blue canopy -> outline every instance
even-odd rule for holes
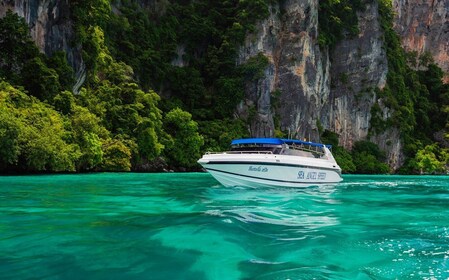
[[[277,138],[246,138],[242,139],[236,139],[231,142],[232,145],[247,144],[263,144],[280,145],[284,143],[281,139]]]
[[[294,144],[298,145],[302,144],[312,146],[322,147],[325,146],[329,148],[333,147],[330,145],[326,145],[319,143],[310,142],[293,139],[268,138],[245,138],[243,139],[236,139],[231,142],[232,145],[249,144],[255,144],[255,145],[259,144],[264,144],[279,145],[284,144],[284,143],[289,145]]]

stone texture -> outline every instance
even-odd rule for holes
[[[317,44],[318,8],[318,1],[304,0],[302,1],[283,1],[281,6],[276,5],[271,7],[271,13],[269,18],[258,25],[258,30],[248,37],[240,52],[239,63],[243,63],[251,57],[261,52],[269,59],[270,63],[265,72],[265,77],[256,82],[247,82],[246,99],[239,108],[238,113],[243,116],[246,110],[256,110],[257,113],[251,124],[251,132],[253,136],[274,136],[274,119],[279,120],[281,130],[289,131],[292,137],[306,138],[317,141],[318,134],[316,126],[323,105],[329,96],[329,63],[327,57],[327,51],[323,54]],[[278,99],[277,104],[273,104],[274,98]],[[276,91],[281,93],[277,96]]]
[[[391,168],[398,169],[403,162],[402,147],[398,130],[392,128],[379,135],[368,136],[371,118],[370,108],[377,102],[382,105],[375,92],[376,88],[382,89],[385,85],[388,66],[386,54],[383,47],[382,32],[379,21],[378,5],[376,1],[364,1],[365,10],[358,12],[359,32],[358,36],[339,42],[331,54],[331,96],[330,101],[322,112],[323,126],[340,135],[340,144],[349,150],[355,142],[366,139],[378,144],[380,148],[386,152]],[[384,118],[389,117],[390,113],[387,108],[381,106],[384,110],[383,114]]]
[[[394,27],[402,39],[402,44],[407,51],[415,51],[419,54],[426,52],[430,53],[436,62],[446,73],[445,81],[449,83],[449,53],[449,0],[393,0],[393,5],[395,12],[395,23]]]
[[[4,0],[0,2],[0,17],[4,16],[8,10],[12,10],[20,16],[24,17],[30,28],[31,35],[36,44],[43,53],[50,56],[56,51],[66,51],[68,62],[74,69],[76,73],[76,83],[73,90],[76,92],[83,83],[86,75],[84,63],[82,59],[80,46],[73,46],[74,36],[73,24],[70,19],[69,0],[20,0],[10,1]]]
[[[246,98],[238,109],[239,116],[247,116],[256,113],[251,123],[250,129],[252,136],[274,136],[275,120],[279,121],[281,130],[289,132],[290,137],[319,141],[317,121],[325,128],[340,134],[340,144],[349,150],[356,141],[367,139],[370,125],[372,105],[377,102],[382,103],[376,96],[375,89],[385,87],[388,65],[385,50],[383,49],[382,32],[379,22],[378,6],[376,1],[365,1],[365,10],[358,13],[360,33],[354,38],[349,38],[338,43],[332,51],[320,49],[317,43],[318,27],[318,2],[311,0],[284,1],[281,6],[273,5],[269,18],[259,24],[256,32],[248,37],[240,52],[239,64],[261,52],[269,59],[270,63],[265,71],[265,75],[261,80],[248,82],[246,89]],[[371,136],[370,140],[378,144],[387,154],[390,165],[396,170],[403,162],[402,147],[398,130],[391,129],[379,135]],[[385,118],[391,113],[385,108],[383,114]],[[279,96],[274,96],[275,91],[279,91]],[[274,98],[278,99],[278,103],[273,103]]]

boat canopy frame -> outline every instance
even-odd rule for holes
[[[241,138],[243,139],[238,139],[232,140],[231,145],[261,145],[265,144],[272,145],[280,145],[284,144],[291,145],[306,145],[314,147],[327,147],[328,149],[332,149],[332,145],[328,145],[320,143],[311,142],[307,141],[303,141],[295,139],[273,138]]]

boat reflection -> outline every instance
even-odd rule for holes
[[[304,188],[279,188],[265,187],[261,188],[241,187],[231,187],[215,186],[208,189],[205,195],[206,214],[221,217],[224,222],[231,223],[238,223],[242,225],[251,224],[253,227],[258,224],[263,225],[269,225],[275,227],[281,226],[288,230],[295,230],[303,233],[313,231],[320,228],[337,225],[340,223],[331,205],[340,204],[340,202],[332,197],[337,190],[335,184],[326,185],[312,186]]]

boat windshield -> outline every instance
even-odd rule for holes
[[[306,157],[321,158],[325,157],[325,153],[324,146],[318,146],[303,144],[296,144],[292,143],[294,144],[288,145],[284,144],[284,148],[281,153],[289,155],[303,156]]]

